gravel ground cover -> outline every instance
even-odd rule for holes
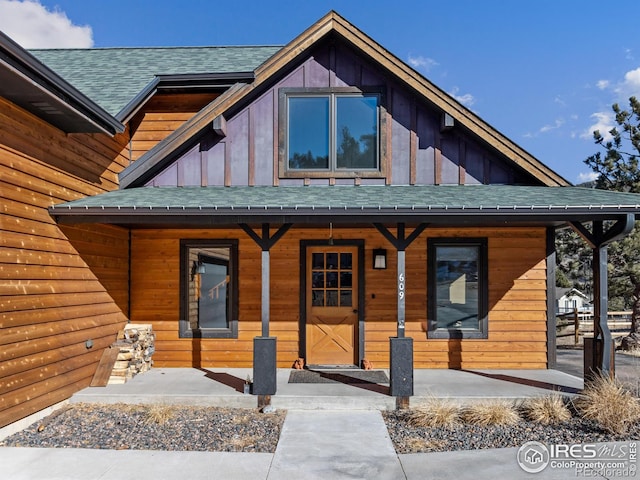
[[[81,404],[72,404],[0,442],[0,446],[56,448],[132,449],[145,450],[247,452],[274,453],[286,413],[282,410],[271,413],[261,413],[256,410],[175,406],[164,406]]]
[[[283,410],[267,414],[249,409],[230,409],[197,407],[82,404],[72,404],[0,442],[0,446],[29,447],[173,450],[274,453],[286,414]],[[535,440],[550,444],[640,440],[640,420],[623,436],[606,433],[594,423],[575,417],[559,425],[547,426],[524,420],[513,426],[482,426],[462,424],[451,427],[415,427],[410,424],[408,411],[390,411],[382,413],[394,446],[398,454],[476,449],[518,447],[528,441]]]
[[[570,444],[617,441],[640,440],[640,420],[632,427],[628,434],[622,436],[610,434],[599,428],[595,423],[575,417],[568,421],[558,425],[548,426],[524,420],[513,426],[480,426],[468,424],[462,424],[451,427],[413,427],[408,420],[408,413],[403,411],[392,411],[383,413],[391,439],[398,454],[498,448],[519,447],[528,441],[537,441],[547,444]]]

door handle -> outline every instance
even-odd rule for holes
[[[357,309],[353,309],[353,313],[356,314],[358,313],[358,310]]]

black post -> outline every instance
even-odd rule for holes
[[[252,393],[259,396],[258,402],[263,406],[270,404],[270,396],[276,394],[277,384],[276,351],[276,337],[254,337],[254,344],[253,373],[253,386]]]
[[[390,337],[390,395],[397,397],[397,404],[398,408],[407,408],[409,405],[409,397],[414,394],[413,370],[413,338],[409,337]]]

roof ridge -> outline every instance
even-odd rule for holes
[[[175,50],[182,49],[186,50],[191,49],[213,49],[236,48],[281,48],[285,45],[279,44],[258,44],[254,45],[203,45],[189,46],[185,45],[179,46],[141,46],[137,47],[133,46],[118,47],[114,47],[66,48],[39,48],[25,49],[29,52],[60,51],[68,52],[71,51],[80,51],[84,52],[91,51],[127,50]]]

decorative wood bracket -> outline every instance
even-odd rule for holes
[[[633,230],[635,223],[635,218],[634,214],[627,214],[622,218],[618,219],[606,232],[602,221],[593,221],[593,232],[588,231],[583,224],[578,222],[570,222],[571,227],[583,238],[591,248],[598,248],[607,245],[628,235]]]
[[[409,236],[405,238],[405,223],[397,223],[397,237],[392,234],[385,226],[379,223],[374,223],[375,228],[399,251],[405,251],[408,246],[430,225],[425,223],[418,225]]]
[[[279,241],[282,237],[292,226],[292,224],[283,224],[273,236],[269,236],[269,224],[263,222],[261,236],[259,235],[251,228],[246,224],[239,224],[240,227],[261,247],[262,251],[269,251],[272,246]]]

